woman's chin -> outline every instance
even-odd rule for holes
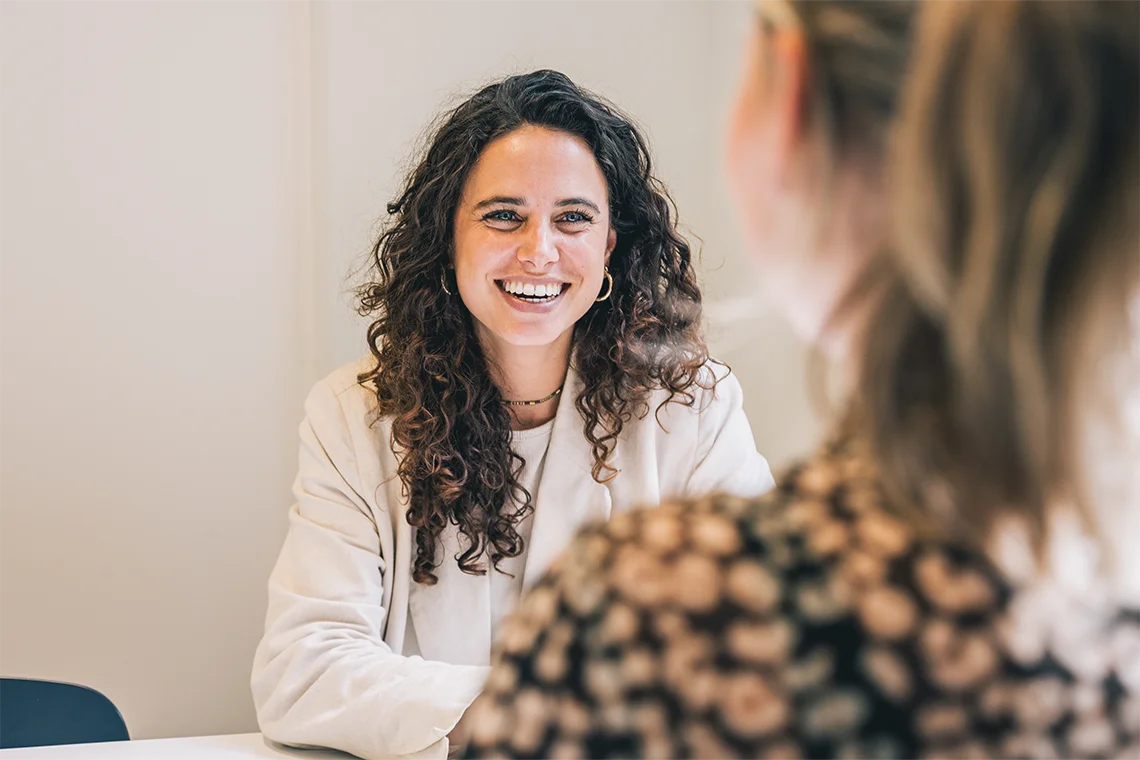
[[[569,340],[571,328],[561,329],[554,327],[535,325],[519,325],[500,325],[492,326],[487,332],[494,342],[502,346],[509,346],[513,348],[534,348],[550,346],[564,340]]]

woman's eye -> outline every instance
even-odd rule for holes
[[[569,212],[563,215],[562,221],[572,224],[578,224],[593,221],[590,217],[580,212]]]
[[[520,221],[520,219],[514,211],[505,209],[488,213],[482,218],[486,221],[494,221],[512,223]]]

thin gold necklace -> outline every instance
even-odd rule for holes
[[[547,396],[541,399],[530,401],[525,401],[505,400],[505,404],[513,406],[530,406],[539,405],[549,401],[559,396],[562,392],[564,386],[559,386],[556,390]]]

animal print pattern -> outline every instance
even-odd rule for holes
[[[467,757],[644,758],[890,758],[1091,757],[1140,758],[1140,611],[1119,609],[1093,617],[1076,602],[1068,613],[1055,597],[1048,608],[1029,590],[1014,589],[981,554],[965,544],[919,537],[888,506],[865,446],[840,438],[786,474],[778,490],[754,501],[719,495],[621,515],[585,531],[531,592],[502,631],[485,691],[464,720],[472,728]],[[1080,636],[1041,635],[1045,610]]]

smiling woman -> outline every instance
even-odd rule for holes
[[[367,333],[372,354],[318,382],[308,399],[289,535],[271,580],[266,632],[256,655],[252,685],[262,732],[286,744],[334,747],[369,759],[421,752],[443,756],[462,714],[484,685],[493,635],[524,589],[538,580],[580,527],[664,498],[718,491],[749,497],[771,489],[772,477],[754,442],[735,376],[709,358],[701,331],[701,299],[687,243],[678,233],[670,199],[653,175],[646,141],[625,116],[555,71],[539,71],[488,85],[445,116],[388,212],[391,219],[373,249],[373,278],[360,292],[361,311],[375,318]]]

